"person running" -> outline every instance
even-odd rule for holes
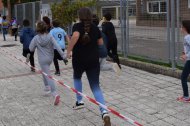
[[[6,41],[6,35],[8,31],[7,31],[9,27],[9,23],[6,18],[6,16],[3,16],[2,25],[2,29],[4,41]]]
[[[74,76],[74,86],[77,91],[82,92],[82,84],[81,77],[85,71],[90,85],[90,87],[96,100],[100,103],[104,105],[105,105],[105,101],[103,95],[103,94],[100,88],[99,83],[100,68],[99,59],[98,45],[102,45],[103,43],[102,36],[101,38],[101,33],[97,26],[95,26],[92,22],[92,14],[89,8],[81,8],[78,13],[80,22],[75,24],[73,27],[73,34],[71,38],[71,41],[68,46],[67,51],[67,57],[70,58],[71,56],[71,51],[73,51],[72,54],[72,62],[74,73],[73,78]],[[104,108],[100,107],[102,118],[104,122],[104,126],[111,126],[110,118],[107,111]],[[76,103],[73,107],[73,109],[76,109],[84,107],[84,101],[83,103],[82,98],[79,94],[75,94],[77,99]]]
[[[113,64],[109,63],[109,65],[106,60],[107,58],[107,47],[106,49],[107,45],[107,39],[104,33],[102,31],[101,33],[103,40],[103,45],[99,45],[99,55],[100,59],[99,57],[100,65],[100,70],[105,71],[109,70],[113,70],[119,75],[121,73],[121,69],[118,67],[117,63],[111,63]],[[93,14],[93,22],[97,27],[99,23],[99,17],[98,19],[97,15]]]
[[[43,72],[50,76],[50,66],[53,60],[54,54],[54,47],[55,47],[62,57],[64,60],[66,57],[64,53],[59,46],[53,37],[48,33],[47,32],[47,26],[44,22],[40,21],[41,22],[38,22],[36,30],[38,34],[33,38],[30,44],[29,48],[31,52],[34,52],[37,47],[38,60],[41,68]],[[54,96],[55,100],[54,101],[54,105],[58,105],[60,101],[60,97],[57,92],[56,89],[55,85],[53,80],[43,74],[43,79],[45,86],[45,90],[46,94],[51,92],[52,96]]]
[[[54,38],[58,44],[61,48],[64,53],[65,47],[65,40],[68,42],[70,42],[70,40],[67,34],[64,29],[63,29],[59,27],[60,25],[59,21],[57,20],[55,20],[51,23],[53,24],[53,28],[50,32],[50,33]],[[54,49],[54,60],[53,58],[55,68],[56,70],[55,75],[60,76],[60,72],[58,60],[63,60],[65,64],[67,65],[67,62],[69,61],[65,60],[64,61],[56,49]]]
[[[29,47],[29,46],[31,42],[31,41],[35,35],[35,33],[33,29],[29,27],[30,25],[30,24],[29,20],[25,19],[24,21],[23,19],[23,26],[24,26],[21,31],[20,34],[20,41],[23,45],[23,53],[22,53],[25,58],[26,56],[26,62],[29,62],[30,60],[30,65],[32,66],[31,69],[32,72],[35,72],[34,66],[35,68],[34,59],[34,52],[30,52]]]
[[[45,16],[44,15],[43,20],[47,26],[47,32],[49,33],[50,32],[52,27],[51,26],[51,22],[49,17]]]
[[[15,17],[13,17],[11,23],[11,27],[13,36],[15,36],[15,41],[17,41],[18,29],[18,25],[17,21]]]
[[[184,51],[181,57],[180,56],[181,60],[185,61],[185,63],[182,74],[181,75],[181,80],[183,92],[183,96],[182,96],[176,99],[179,101],[186,102],[190,102],[190,99],[188,90],[187,79],[190,73],[190,20],[185,20],[183,21],[182,22],[182,33],[185,35],[184,40],[184,44],[183,42],[184,47]]]
[[[108,56],[112,58],[115,63],[117,63],[121,70],[121,68],[120,61],[118,56],[117,49],[117,38],[115,33],[115,29],[113,25],[110,21],[112,18],[111,14],[110,13],[106,13],[104,16],[104,22],[102,24],[102,31],[106,36],[108,41],[107,46]]]

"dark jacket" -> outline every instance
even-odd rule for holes
[[[33,29],[28,27],[24,27],[21,31],[20,36],[20,41],[23,45],[23,49],[29,49],[29,44],[30,46],[31,41],[35,35],[35,33]]]

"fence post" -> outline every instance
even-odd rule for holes
[[[124,29],[123,34],[123,45],[124,53],[124,57],[126,57],[126,40],[127,42],[126,37],[127,32],[126,29],[126,14],[127,16],[126,9],[126,5],[127,7],[126,2],[127,4],[126,0],[124,0],[123,3],[123,21],[124,19],[123,25]]]
[[[175,1],[173,0],[171,0],[171,56],[172,64],[172,68],[174,71],[176,67],[176,63],[175,60],[176,62],[175,57],[175,31],[176,23],[176,19],[175,16],[176,18],[175,13],[176,12],[175,9],[176,11],[175,6]]]
[[[127,6],[126,11],[126,20],[127,18],[126,22],[127,20],[126,31],[126,45],[125,49],[126,51],[126,55],[125,56],[127,57],[129,53],[129,0],[127,0],[127,4],[126,2]]]
[[[23,20],[24,20],[26,16],[25,15],[25,4],[22,4],[23,12]]]
[[[180,2],[181,1],[177,0],[176,6],[177,10],[176,8],[177,12],[176,11],[177,24],[177,42],[176,40],[177,44],[177,49],[176,47],[177,50],[177,54],[176,52],[177,56],[176,60],[178,60],[180,56]]]
[[[170,43],[171,41],[170,36],[171,38],[170,29],[171,28],[170,25],[171,27],[170,20],[170,2],[169,1],[171,0],[167,0],[167,39],[168,45],[167,43],[168,49],[168,57],[169,63],[173,62],[171,60],[171,44]]]
[[[35,12],[35,2],[32,2],[32,10],[33,8],[32,15],[32,23],[33,27],[32,25],[33,29],[35,29],[35,15],[36,17]]]
[[[124,54],[124,45],[123,47],[124,43],[124,30],[123,25],[124,21],[123,16],[123,0],[120,0],[120,20],[119,18],[120,22],[121,34],[121,46],[122,54]]]

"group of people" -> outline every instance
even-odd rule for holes
[[[8,32],[9,28],[11,28],[11,32],[14,37],[15,37],[15,41],[17,41],[18,31],[19,24],[18,23],[15,17],[12,18],[10,22],[8,21],[6,16],[4,16],[2,17],[0,13],[0,31],[3,35],[4,42],[5,40],[6,42],[6,36]]]
[[[101,104],[105,105],[105,101],[99,83],[100,85],[99,75],[100,77],[100,70],[113,70],[120,75],[121,70],[121,66],[117,52],[117,40],[114,27],[110,21],[112,17],[110,13],[106,13],[104,16],[104,21],[102,24],[102,31],[97,27],[99,23],[99,19],[97,15],[93,15],[89,8],[81,8],[78,12],[80,22],[73,25],[71,39],[64,29],[60,27],[60,22],[56,19],[51,22],[48,17],[43,17],[43,21],[38,21],[35,32],[30,26],[29,20],[25,19],[23,22],[23,28],[20,34],[20,41],[23,45],[23,55],[31,65],[31,71],[35,72],[34,53],[37,48],[38,60],[42,71],[49,75],[50,75],[50,65],[53,60],[55,67],[55,75],[60,75],[60,71],[59,67],[58,60],[63,60],[66,65],[68,63],[67,59],[72,57],[73,74],[74,86],[77,91],[82,92],[82,83],[81,79],[84,72],[86,73],[89,84],[95,98]],[[182,60],[186,61],[186,63],[182,75],[182,84],[184,95],[176,100],[186,102],[190,102],[187,83],[187,78],[190,72],[190,21],[182,21],[182,31],[185,35],[184,47],[184,51],[181,57]],[[46,94],[51,94],[55,98],[54,105],[58,105],[60,101],[60,95],[57,93],[54,81],[47,76],[43,75],[43,79],[45,87],[44,90]],[[104,122],[104,126],[111,126],[111,120],[107,110],[100,106],[100,111]],[[76,109],[84,107],[84,103],[80,94],[76,94],[76,102],[72,109]],[[2,20],[1,25],[3,32],[4,40],[6,40],[5,35],[9,26],[9,24],[4,15]],[[18,28],[16,21],[12,21],[12,25],[13,33],[17,32],[15,28]],[[106,60],[107,56],[113,59],[114,63],[107,63]],[[68,42],[67,53],[65,53],[66,47],[66,42]],[[15,35],[15,41],[17,38]]]
[[[100,70],[111,70],[115,71],[119,75],[121,72],[121,67],[118,56],[117,51],[117,39],[115,34],[115,30],[113,25],[110,21],[112,16],[108,13],[104,15],[105,19],[104,23],[102,25],[102,30],[101,32],[97,26],[99,23],[99,19],[95,14],[94,16],[89,8],[81,8],[78,13],[79,18],[80,22],[75,24],[74,24],[71,37],[66,33],[64,29],[60,27],[60,22],[56,19],[51,22],[48,17],[43,17],[43,21],[38,21],[35,32],[30,26],[29,20],[25,19],[23,22],[23,27],[20,33],[20,41],[23,45],[23,56],[26,57],[26,62],[30,62],[31,67],[31,71],[35,72],[34,53],[37,48],[38,59],[41,69],[44,72],[48,75],[50,75],[50,65],[53,60],[55,67],[55,75],[60,75],[60,71],[59,67],[58,60],[63,60],[67,66],[68,59],[72,57],[73,74],[74,86],[77,91],[82,92],[82,83],[81,79],[84,72],[86,73],[91,89],[96,100],[101,104],[105,105],[105,101],[99,84],[100,82],[99,78],[100,74]],[[57,93],[54,81],[47,76],[43,75],[43,79],[45,87],[44,90],[46,95],[51,94],[54,98],[54,105],[58,105],[60,101],[60,95]],[[104,126],[111,126],[110,116],[108,115],[108,111],[104,108],[100,106],[101,115],[104,122]],[[78,109],[84,107],[84,103],[81,96],[79,94],[75,94],[77,99],[73,109]],[[107,56],[113,59],[114,63],[108,63],[106,60]],[[66,47],[66,42],[68,43],[67,52],[65,54]]]

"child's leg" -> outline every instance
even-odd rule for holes
[[[74,76],[73,74],[74,82],[74,86],[76,90],[82,93],[82,83],[81,78],[84,70],[82,68],[78,68],[77,66],[77,69],[73,63],[74,68],[73,66],[74,70]],[[76,94],[77,101],[79,104],[82,100],[82,96],[78,94]]]
[[[3,28],[3,36],[5,42],[6,40],[6,30],[7,29]]]
[[[107,64],[106,62],[106,58],[100,58],[99,62],[100,60],[100,68],[103,72],[104,71],[112,70],[112,64]]]
[[[60,72],[59,67],[59,65],[57,57],[59,55],[57,51],[58,50],[54,50],[54,59],[53,60],[56,71],[56,72]]]
[[[96,100],[102,104],[105,105],[105,102],[102,91],[101,90],[99,84],[99,74],[100,70],[98,66],[96,67],[98,68],[93,68],[86,71],[87,76],[90,86],[91,89]],[[100,110],[102,114],[106,112],[108,111],[104,109],[105,108],[100,107]]]
[[[33,67],[35,67],[34,60],[34,52],[30,52],[30,65]]]
[[[82,93],[82,83],[81,79],[74,79],[74,86],[76,90]],[[78,94],[76,94],[77,101],[79,104],[82,100],[82,96]]]
[[[55,56],[53,60],[56,71],[56,72],[60,72],[59,68],[59,64],[57,58]]]
[[[183,67],[183,71],[181,77],[181,81],[184,95],[184,97],[189,97],[189,95],[187,81],[188,76],[189,76],[190,71],[189,67],[190,69],[190,61],[187,61],[185,64],[184,69]]]
[[[121,68],[119,57],[117,51],[117,42],[116,40],[113,44],[111,51],[112,51],[113,61],[118,64],[119,67]]]
[[[56,89],[55,86],[54,81],[48,77],[44,75],[43,74],[43,78],[45,86],[50,86],[52,95],[54,96],[57,95]],[[42,66],[41,64],[42,71],[49,75],[50,75],[50,64],[43,64]]]

